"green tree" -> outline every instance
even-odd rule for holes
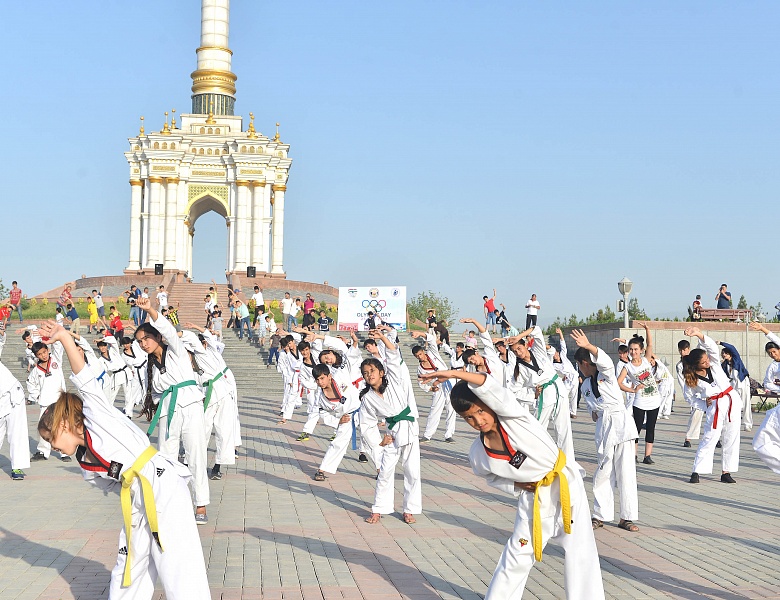
[[[744,295],[741,295],[739,300],[738,302],[737,309],[748,309],[748,304]]]
[[[458,314],[457,310],[451,303],[449,299],[438,293],[431,291],[421,292],[407,301],[407,310],[410,318],[425,322],[427,317],[427,311],[434,308],[437,320],[444,322],[451,326],[457,318]]]
[[[3,285],[2,280],[1,278],[0,280],[0,302],[4,300],[8,297],[8,289]]]
[[[650,319],[643,309],[640,308],[639,303],[637,298],[630,298],[628,308],[629,320],[648,320]]]

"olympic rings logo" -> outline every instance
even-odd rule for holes
[[[371,300],[362,300],[362,306],[364,309],[368,309],[378,313],[386,307],[386,301],[380,300],[371,299]]]

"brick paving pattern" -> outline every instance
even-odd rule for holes
[[[442,436],[422,448],[423,512],[414,526],[403,524],[399,514],[386,516],[375,526],[363,522],[373,498],[374,474],[371,464],[361,464],[350,450],[339,472],[322,483],[311,480],[332,433],[321,425],[306,444],[294,441],[306,416],[300,411],[283,427],[276,426],[279,400],[274,393],[272,399],[244,395],[240,400],[244,445],[237,465],[228,469],[223,480],[211,483],[210,524],[199,527],[213,599],[323,600],[474,599],[482,598],[503,545],[511,532],[515,510],[513,500],[490,488],[472,474],[465,455],[474,435],[459,421],[454,444],[443,443]],[[687,484],[695,450],[681,448],[687,416],[680,405],[669,421],[659,421],[653,465],[638,465],[641,533],[630,534],[608,524],[596,533],[608,599],[711,599],[779,598],[780,546],[780,478],[763,466],[750,448],[751,434],[744,434],[738,485],[721,484],[716,476],[703,476],[701,485]],[[53,459],[33,465],[23,483],[0,477],[0,597],[4,600],[105,599],[109,574],[115,560],[121,519],[118,496],[107,497],[82,481],[77,465]],[[542,563],[533,569],[524,598],[543,600],[564,598],[562,552],[549,544]],[[583,413],[573,424],[578,460],[591,475],[594,467],[593,425]],[[0,470],[11,473],[6,454],[0,457]],[[27,407],[32,431],[38,407]],[[396,497],[400,507],[402,479],[396,478]],[[425,416],[427,397],[418,394],[421,413]]]

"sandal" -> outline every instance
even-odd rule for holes
[[[319,470],[315,472],[314,479],[316,481],[325,481],[326,477],[323,471]]]
[[[372,524],[378,523],[381,517],[381,515],[377,513],[371,513],[365,520],[367,523]]]
[[[630,532],[635,532],[639,531],[639,527],[632,522],[633,521],[627,520],[621,520],[618,524],[618,528],[620,528]]]
[[[603,528],[603,522],[595,518],[592,518],[592,524],[593,530],[595,530],[599,528]]]
[[[285,424],[286,422],[286,420],[285,419],[281,419],[276,423],[279,424]]]
[[[403,513],[403,519],[406,524],[411,524],[409,525],[416,523],[416,519],[414,517],[411,513]]]

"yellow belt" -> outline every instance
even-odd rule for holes
[[[565,533],[571,534],[571,506],[568,481],[566,476],[563,472],[566,462],[566,456],[559,448],[558,453],[558,457],[552,470],[541,480],[537,482],[534,496],[533,517],[533,534],[532,543],[536,562],[542,560],[542,524],[540,515],[539,494],[540,487],[551,485],[557,476],[559,478],[560,496],[560,500],[562,507],[562,515]]]
[[[125,588],[131,585],[131,567],[132,549],[131,545],[132,531],[132,516],[131,485],[134,479],[139,479],[147,519],[151,532],[161,551],[163,550],[159,537],[157,514],[152,487],[148,479],[140,474],[141,470],[157,452],[153,447],[149,446],[137,459],[134,464],[121,475],[122,487],[120,495],[122,512],[124,523],[127,547],[127,553],[122,584]]]

